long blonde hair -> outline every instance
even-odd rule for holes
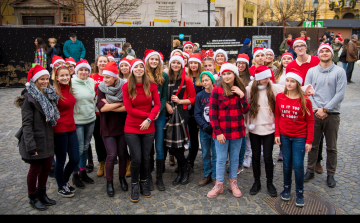
[[[249,114],[250,118],[256,118],[258,113],[259,107],[258,103],[259,99],[259,95],[258,82],[254,80],[250,90],[251,97],[250,102],[250,107]],[[269,82],[266,88],[266,92],[268,100],[268,104],[270,108],[269,113],[271,114],[269,115],[274,114],[275,110],[275,96],[272,90],[271,82]]]
[[[310,101],[310,99],[304,97],[304,93],[299,82],[296,81],[297,85],[296,86],[297,93],[300,95],[299,98],[301,105],[301,110],[304,117],[305,115],[305,113],[309,115],[311,114],[309,110],[306,105],[307,101]],[[286,86],[285,85],[284,94],[285,95],[287,96],[289,92]]]
[[[150,78],[152,80],[158,85],[162,86],[165,80],[162,73],[163,71],[163,65],[160,60],[161,60],[159,57],[159,63],[158,65],[155,69],[151,68],[150,64],[148,59],[146,63],[145,62],[146,73]]]
[[[131,72],[128,79],[128,92],[131,99],[133,100],[135,99],[137,95],[136,88],[136,80],[134,75],[133,72]],[[142,77],[143,88],[147,97],[149,97],[151,96],[150,85],[151,82],[149,77],[145,72],[145,66],[144,68],[144,74]]]
[[[59,83],[56,78],[57,75],[58,75],[59,71],[64,69],[68,70],[69,69],[65,67],[61,67],[57,70],[57,74],[56,73],[54,78],[53,81],[53,88],[54,86],[56,90],[56,94],[60,97],[61,100],[65,100],[67,98],[64,98],[61,92],[61,89]],[[70,76],[69,87],[69,94],[73,95],[72,86],[71,76]],[[55,70],[54,68],[53,70]],[[70,75],[70,71],[69,74]]]

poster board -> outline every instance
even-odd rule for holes
[[[259,36],[255,35],[256,36],[252,36],[252,52],[254,48],[254,47],[258,47],[267,48],[271,49],[271,35],[263,35]]]
[[[111,54],[114,58],[117,63],[120,59],[120,53],[122,50],[123,46],[125,43],[126,42],[126,38],[95,38],[95,61],[98,56],[103,55]]]

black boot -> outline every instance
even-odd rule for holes
[[[94,184],[94,180],[90,178],[87,174],[86,170],[83,170],[82,172],[81,170],[79,175],[81,180],[87,183]]]
[[[51,206],[56,204],[56,201],[49,198],[46,193],[46,189],[42,189],[38,188],[37,190],[38,198],[41,202],[47,206]]]
[[[132,187],[130,200],[135,203],[139,201],[139,184],[137,181],[136,183],[132,183],[131,186]]]
[[[128,185],[126,181],[125,177],[119,177],[120,185],[121,189],[124,191],[128,191]]]
[[[250,190],[250,194],[252,195],[256,195],[261,189],[261,185],[260,181],[255,180],[255,182]]]
[[[306,172],[304,176],[304,182],[308,182],[309,180],[314,178],[314,173]]]
[[[29,194],[28,196],[30,200],[29,203],[33,208],[38,210],[41,211],[46,210],[47,208],[47,206],[38,199],[38,197],[37,193],[33,194]]]
[[[74,185],[79,188],[85,188],[85,184],[80,180],[79,174],[72,174],[73,176],[72,180]]]
[[[113,197],[114,196],[114,192],[113,181],[107,181],[107,186],[106,184],[107,192],[107,193],[109,197]]]
[[[275,187],[272,182],[271,180],[271,182],[267,182],[267,188],[269,193],[271,197],[277,197],[277,191]]]
[[[192,174],[193,172],[194,174],[194,160],[188,160],[189,165],[191,169],[190,168]]]
[[[181,169],[181,179],[180,184],[184,185],[190,182],[189,181],[189,180],[192,168],[191,168],[189,164],[187,164],[183,167],[181,167],[182,171]]]
[[[176,179],[171,183],[174,185],[178,185],[180,183],[181,179],[182,167],[181,169],[178,165],[177,170],[178,170],[177,173],[178,174]]]
[[[151,168],[152,167],[148,168],[148,172],[146,182],[147,180],[147,184],[148,186],[150,191],[153,191],[154,189],[153,181],[152,179]]]
[[[165,189],[165,185],[164,185],[162,176],[163,172],[164,159],[156,159],[156,184],[159,191],[164,191]]]
[[[141,180],[140,183],[140,192],[143,196],[147,198],[151,197],[151,192],[150,192],[148,184],[146,180]]]

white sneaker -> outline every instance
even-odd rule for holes
[[[248,168],[250,167],[251,163],[251,157],[249,156],[247,156],[244,161],[243,166],[243,167]]]

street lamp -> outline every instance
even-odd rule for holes
[[[319,1],[318,0],[314,0],[314,4],[313,2],[314,8],[314,27],[316,27],[316,15],[319,4]]]

